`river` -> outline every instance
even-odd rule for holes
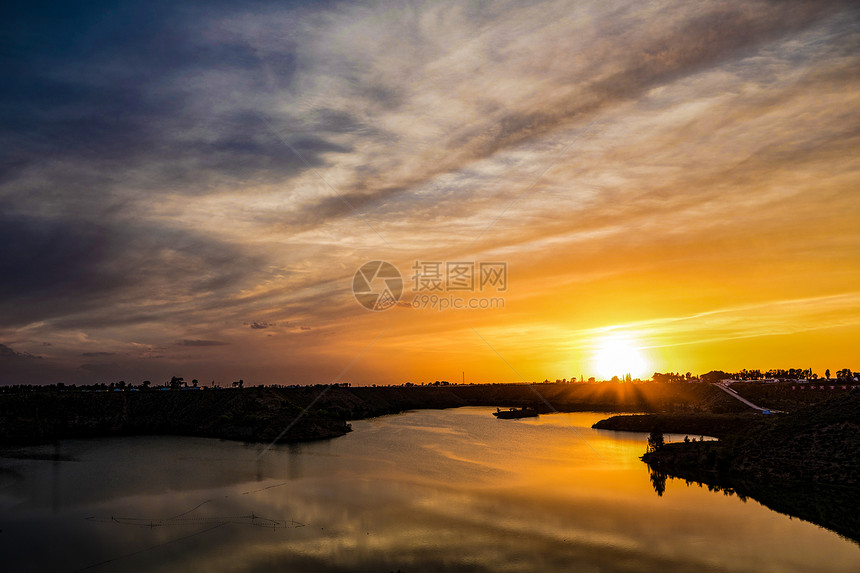
[[[860,572],[860,547],[825,529],[772,511],[761,504],[670,479],[658,497],[646,466],[637,458],[645,451],[646,435],[590,429],[605,413],[550,414],[534,419],[507,421],[494,419],[489,408],[462,408],[449,410],[425,410],[353,422],[353,433],[329,441],[275,446],[183,437],[139,437],[65,441],[57,445],[5,450],[0,458],[0,552],[3,571],[205,571],[210,573],[247,571],[416,572],[621,571]]]

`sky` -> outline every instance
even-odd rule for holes
[[[860,369],[860,8],[850,1],[577,1],[531,2],[6,2],[0,11],[0,383],[164,382],[174,375],[224,386],[240,378],[249,384],[497,382],[751,368]]]

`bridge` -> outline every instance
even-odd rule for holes
[[[785,413],[787,412],[767,408],[763,408],[753,403],[740,395],[734,390],[729,387],[730,382],[717,382],[711,384],[722,390],[734,398],[740,401],[746,405],[756,410],[763,412],[767,411],[769,413]]]

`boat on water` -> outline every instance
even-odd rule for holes
[[[533,408],[529,407],[524,407],[522,408],[512,408],[505,410],[498,408],[496,412],[493,412],[493,415],[500,419],[515,419],[527,417],[537,417],[538,415],[537,411]]]

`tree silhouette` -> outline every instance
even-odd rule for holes
[[[717,370],[703,374],[700,378],[704,382],[715,383],[721,380],[731,378],[731,376],[725,372]]]
[[[647,452],[654,452],[660,449],[665,443],[664,436],[662,432],[659,428],[654,428],[650,433],[648,439]]]

